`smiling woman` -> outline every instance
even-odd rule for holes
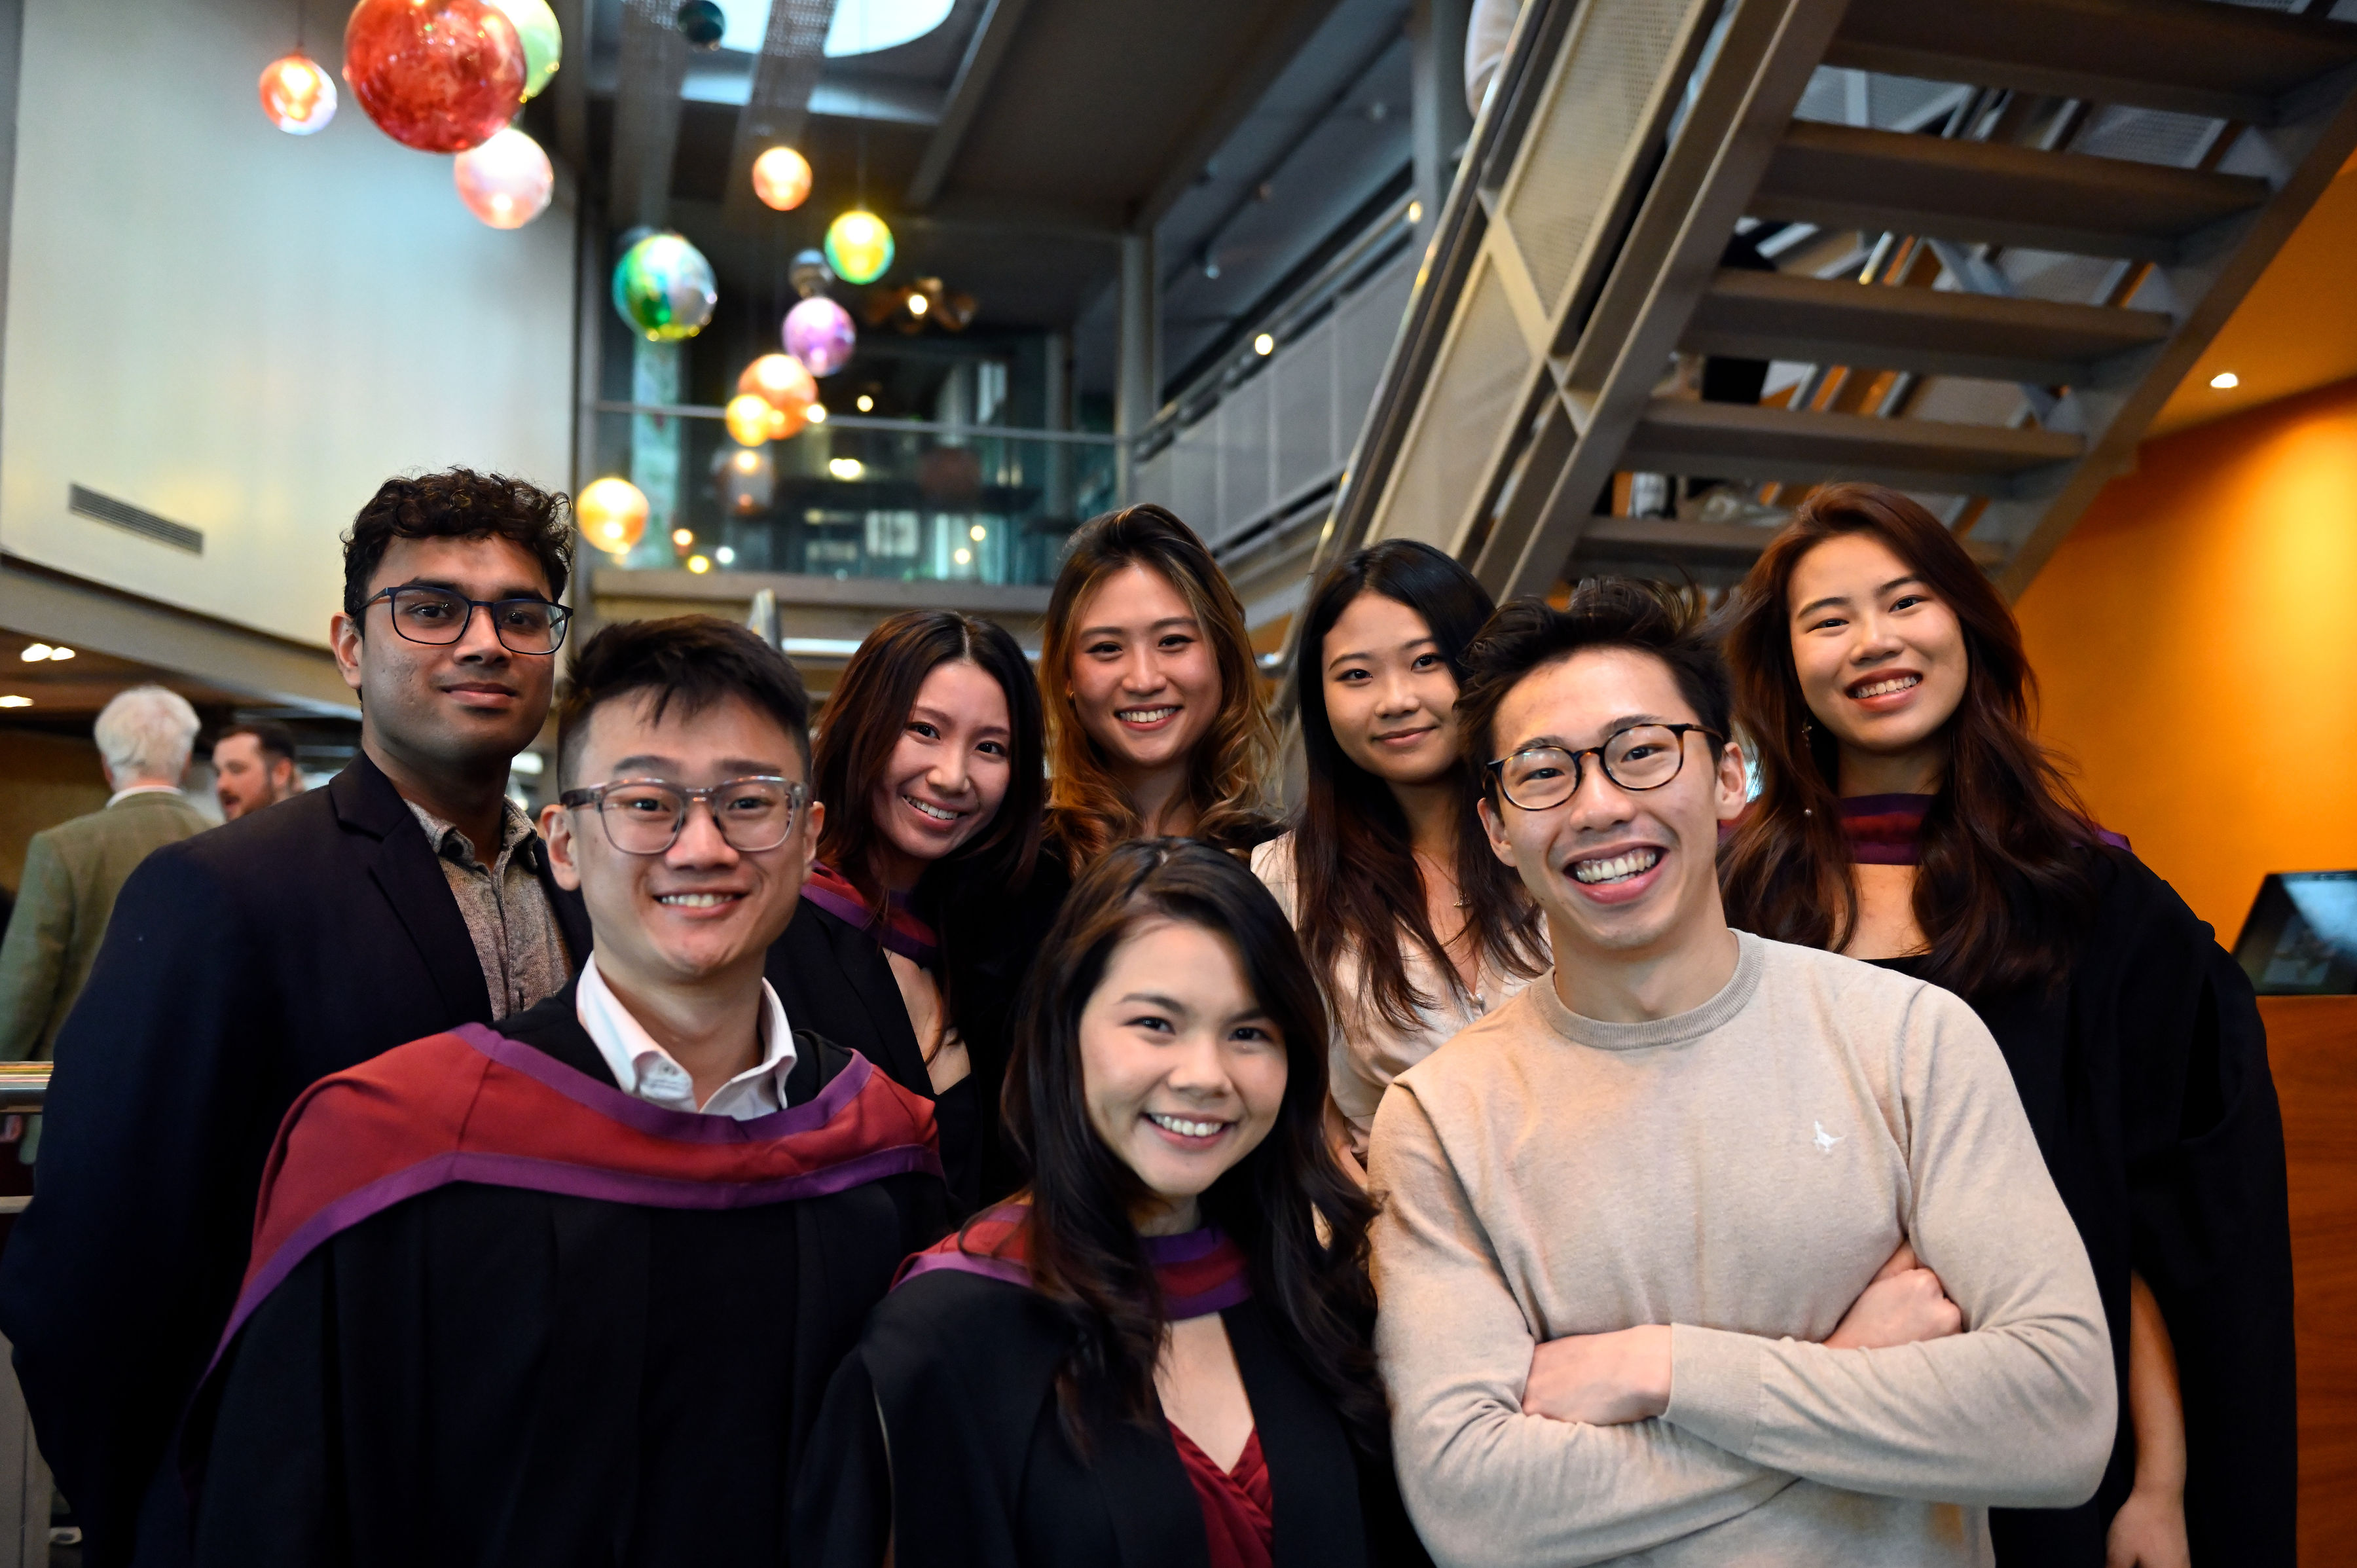
[[[1008,1048],[1007,1023],[1024,961],[1043,937],[1065,886],[1060,867],[1039,856],[1043,785],[1041,727],[1037,688],[1018,644],[999,626],[953,612],[907,612],[880,623],[848,661],[828,708],[813,767],[815,793],[831,807],[802,908],[771,951],[767,972],[792,1016],[873,1060],[905,1087],[935,1100],[946,1177],[963,1209],[1012,1187],[997,1133],[997,1096]]]
[[[1746,579],[1727,638],[1740,712],[1757,748],[1762,793],[1731,841],[1720,872],[1731,924],[1774,939],[1836,950],[1946,986],[1973,1004],[2000,1045],[2051,1174],[2087,1248],[2104,1302],[2126,1425],[2095,1498],[2078,1509],[1993,1512],[1997,1558],[2010,1564],[2208,1561],[2290,1563],[2295,1467],[2289,1260],[2282,1133],[2262,1029],[2245,977],[2170,887],[2093,823],[2029,728],[2034,681],[2012,613],[1953,534],[1907,495],[1856,483],[1813,492]]]
[[[1075,533],[1050,596],[1039,674],[1054,761],[1049,824],[1060,853],[1076,874],[1115,843],[1135,837],[1182,833],[1241,853],[1274,835],[1262,789],[1275,748],[1240,600],[1200,538],[1178,518],[1157,505],[1142,504],[1093,519]]]
[[[1340,1137],[1362,1165],[1375,1109],[1391,1080],[1545,968],[1545,940],[1538,911],[1511,871],[1490,851],[1475,811],[1478,772],[1468,766],[1456,709],[1464,653],[1494,607],[1487,591],[1456,561],[1422,542],[1391,540],[1339,562],[1310,598],[1295,679],[1307,770],[1305,799],[1287,835],[1255,849],[1252,864],[1293,918],[1334,1011],[1332,1102]]]
[[[870,1568],[886,1554],[901,1568],[1049,1568],[1145,1561],[1266,1568],[1280,1530],[1312,1562],[1344,1567],[1425,1561],[1392,1482],[1384,1401],[1369,1345],[1374,1303],[1363,1260],[1372,1208],[1323,1144],[1324,1019],[1317,987],[1275,902],[1235,858],[1197,843],[1162,838],[1117,846],[1079,880],[1033,971],[1006,1099],[1009,1130],[1032,1166],[1029,1190],[914,1260],[836,1377],[797,1502],[798,1563]]]

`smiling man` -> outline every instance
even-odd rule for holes
[[[236,1297],[265,1155],[286,1108],[311,1081],[423,1035],[522,1011],[565,985],[591,942],[578,897],[557,886],[531,822],[504,799],[510,764],[545,723],[565,625],[572,532],[566,499],[516,479],[457,470],[387,481],[361,510],[344,543],[342,607],[324,629],[362,713],[360,755],[329,783],[151,855],[124,886],[86,990],[61,1030],[37,1200],[19,1222],[0,1268],[0,1314],[45,1453],[85,1530],[85,1560],[93,1565],[183,1561],[187,1520],[168,1441]]]
[[[705,617],[609,627],[577,653],[560,707],[562,804],[547,816],[555,875],[586,899],[597,948],[573,985],[492,1029],[474,1024],[411,1043],[312,1086],[281,1131],[262,1194],[245,1284],[188,1435],[199,1564],[778,1563],[788,1495],[821,1391],[905,1255],[935,1239],[945,1211],[930,1105],[853,1054],[791,1028],[762,963],[795,908],[823,811],[808,795],[807,700],[791,665],[747,630]]]
[[[2115,1432],[2115,1396],[2105,1326],[2086,1255],[2049,1178],[1996,1045],[1970,1010],[1949,993],[1857,961],[1731,931],[1723,916],[1715,867],[1717,830],[1746,800],[1725,671],[1693,607],[1637,584],[1585,584],[1564,612],[1527,600],[1502,607],[1470,650],[1458,714],[1487,768],[1483,823],[1545,913],[1555,969],[1397,1079],[1376,1115],[1372,1147],[1380,1349],[1394,1404],[1399,1475],[1421,1536],[1441,1564],[1578,1563],[1988,1563],[1987,1506],[2070,1506],[2097,1486]]]

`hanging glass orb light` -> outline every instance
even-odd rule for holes
[[[526,76],[522,96],[526,102],[538,95],[556,71],[562,59],[562,35],[558,21],[547,0],[490,0],[514,25],[525,50]]]
[[[486,0],[359,0],[347,23],[343,74],[368,116],[392,138],[419,151],[456,154],[486,141],[509,123],[521,103],[526,75],[525,50],[513,23]]]
[[[309,135],[326,127],[332,120],[338,106],[338,94],[331,77],[323,67],[299,52],[274,60],[262,71],[259,85],[260,101],[266,115],[276,127],[293,135]]]
[[[802,363],[813,376],[832,376],[847,363],[856,347],[857,331],[848,313],[832,299],[819,294],[800,301],[787,315],[782,325],[782,340],[789,353]]]
[[[520,130],[509,126],[480,145],[457,156],[454,160],[454,178],[460,199],[479,220],[495,229],[512,230],[529,222],[548,207],[554,188],[554,169],[547,156],[534,140]]]
[[[889,269],[895,250],[892,233],[880,218],[863,209],[854,209],[838,216],[828,228],[824,240],[824,255],[834,273],[845,282],[857,285],[873,282]]]
[[[743,392],[730,399],[724,409],[724,420],[729,435],[740,446],[759,447],[770,440],[772,417],[777,411],[758,393]]]
[[[685,0],[674,13],[674,27],[688,42],[698,49],[709,50],[719,48],[726,28],[726,15],[715,0]]]
[[[629,247],[616,265],[612,279],[612,295],[617,311],[632,328],[651,340],[679,340],[695,336],[711,319],[717,302],[716,283],[710,263],[684,236],[670,231],[659,231],[643,237]]]
[[[759,396],[775,407],[802,415],[818,398],[818,389],[810,371],[795,356],[776,352],[757,358],[740,375],[737,392]]]
[[[597,548],[619,556],[627,553],[643,537],[651,508],[646,496],[627,479],[610,477],[598,479],[583,489],[576,498],[575,510],[583,537]]]
[[[837,280],[822,251],[815,249],[806,249],[796,253],[789,266],[788,277],[798,295],[804,298],[823,291]]]
[[[813,175],[808,161],[794,148],[781,145],[770,147],[759,156],[752,166],[751,177],[756,195],[767,207],[782,211],[795,209],[809,196]]]

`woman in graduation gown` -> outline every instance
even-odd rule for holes
[[[1996,1510],[1991,1528],[2001,1566],[2218,1563],[2293,1563],[2296,1454],[2290,1264],[2282,1128],[2255,1000],[2245,977],[2169,886],[2092,821],[2028,729],[2033,682],[2012,614],[1953,535],[1911,498],[1874,485],[1837,485],[1811,496],[1749,575],[1730,624],[1728,647],[1742,721],[1757,748],[1761,794],[1729,842],[1721,872],[1730,923],[1768,937],[1843,951],[1942,984],[1972,1003],[2002,1047],[2052,1176],[2085,1241],[2104,1297],[2121,1382],[2122,1432],[2096,1497],[2074,1510]]]
[[[1136,840],[1106,853],[1075,885],[1028,989],[1004,1105],[1011,1134],[1033,1173],[1026,1191],[909,1262],[832,1384],[797,1499],[797,1564],[902,1568],[1340,1568],[1424,1559],[1401,1508],[1388,1457],[1385,1404],[1369,1339],[1374,1306],[1365,1263],[1370,1206],[1322,1139],[1325,1026],[1318,989],[1276,906],[1240,861],[1200,843]]]
[[[1066,886],[1060,865],[1040,857],[1044,752],[1038,691],[1020,645],[1000,626],[952,611],[910,611],[879,623],[848,661],[825,711],[813,761],[813,795],[826,807],[818,858],[793,919],[770,953],[765,973],[792,1021],[869,1058],[905,1088],[934,1100],[945,1177],[961,1215],[1012,1188],[996,1145],[997,1105],[1016,995]]]

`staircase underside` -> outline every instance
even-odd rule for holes
[[[2027,585],[2357,144],[2357,26],[2312,3],[2304,14],[2191,0],[1532,0],[1463,165],[1318,558],[1384,537],[1419,538],[1454,553],[1501,596],[1600,569],[1639,569],[1723,582],[1738,576],[1812,485],[1872,479],[1911,491],[1947,521],[2010,594]]]

